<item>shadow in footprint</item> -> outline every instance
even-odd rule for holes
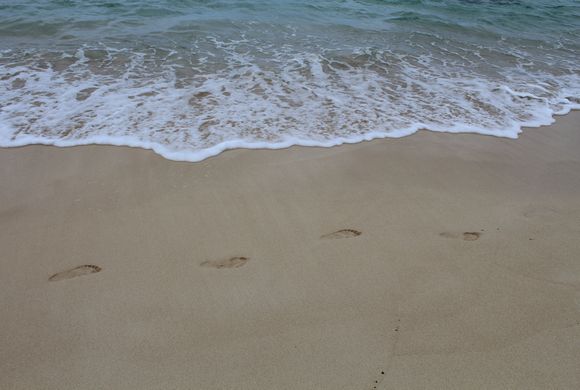
[[[441,237],[450,238],[457,238],[461,237],[466,241],[473,241],[477,240],[481,237],[482,233],[478,232],[465,232],[461,234],[449,232],[443,232],[439,234]]]
[[[222,269],[226,268],[228,269],[235,268],[239,268],[245,265],[249,260],[249,258],[239,256],[241,257],[232,257],[228,259],[216,260],[206,261],[201,263],[200,266],[209,268]]]
[[[51,276],[48,280],[52,282],[57,281],[65,280],[77,277],[99,272],[103,269],[101,267],[94,265],[83,265],[61,272],[57,273]]]
[[[361,236],[362,232],[352,229],[342,229],[325,235],[323,235],[319,238],[324,239],[336,239],[351,238]]]
[[[474,241],[479,239],[481,235],[481,233],[477,232],[464,232],[463,235],[463,240],[468,241]]]

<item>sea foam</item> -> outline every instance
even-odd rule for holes
[[[156,19],[136,13],[125,22],[130,9],[119,15],[110,10],[102,11],[110,20],[79,32],[63,25],[53,32],[57,45],[47,44],[44,36],[10,35],[0,54],[0,146],[9,147],[36,144],[67,146],[94,144],[120,145],[150,149],[171,160],[198,161],[232,148],[284,148],[294,145],[327,147],[379,138],[395,138],[409,135],[421,129],[457,133],[462,132],[516,138],[524,126],[534,127],[553,123],[553,116],[580,108],[580,74],[578,70],[578,31],[564,15],[579,11],[572,7],[546,18],[544,36],[515,24],[510,30],[499,5],[484,3],[482,12],[472,4],[451,2],[447,10],[427,1],[418,9],[393,0],[384,6],[364,2],[336,7],[320,21],[279,21],[284,10],[290,19],[306,10],[299,7],[278,9],[270,14],[246,9],[236,14],[230,9],[203,11],[200,5],[172,9]],[[479,17],[503,21],[503,26],[490,28]],[[63,32],[85,35],[79,42]],[[558,31],[558,20],[566,27]]]

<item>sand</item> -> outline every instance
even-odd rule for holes
[[[67,148],[36,146],[0,150],[0,389],[580,389],[580,112],[560,117],[554,126],[526,130],[518,141],[468,134],[453,135],[424,132],[406,138],[381,140],[327,149],[295,147],[276,151],[234,150],[200,163],[169,162],[149,151],[118,147],[94,146]]]

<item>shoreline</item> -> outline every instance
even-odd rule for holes
[[[258,142],[250,142],[239,140],[222,142],[209,148],[196,151],[173,151],[162,145],[154,142],[144,141],[125,136],[123,143],[114,138],[107,141],[102,141],[100,136],[93,139],[71,141],[66,139],[48,140],[43,137],[29,136],[12,145],[0,140],[0,148],[18,148],[30,146],[50,146],[64,148],[83,146],[109,146],[135,148],[150,151],[170,161],[197,163],[231,150],[280,150],[297,147],[331,148],[339,146],[363,143],[378,140],[385,140],[409,137],[423,131],[428,131],[436,133],[476,135],[480,135],[508,139],[518,139],[525,130],[547,127],[552,125],[561,117],[580,111],[580,104],[571,104],[561,111],[551,113],[548,121],[536,120],[534,124],[524,123],[516,125],[506,134],[504,130],[484,129],[474,127],[470,130],[456,130],[449,128],[429,128],[421,124],[391,132],[373,131],[350,138],[339,137],[325,142],[311,140],[289,139],[278,143]],[[460,128],[465,129],[472,126],[461,124]]]
[[[233,149],[195,164],[167,160],[149,150],[97,145],[65,148],[34,145],[0,149],[0,262],[3,293],[0,302],[0,387],[13,389],[190,388],[258,389],[451,388],[576,389],[580,384],[580,353],[577,347],[580,330],[580,112],[573,111],[545,127],[524,129],[518,139],[421,131],[409,137],[381,139],[329,148],[295,146],[278,150]]]

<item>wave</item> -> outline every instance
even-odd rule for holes
[[[516,138],[522,127],[551,124],[554,116],[579,107],[580,79],[574,71],[546,72],[544,65],[526,65],[524,57],[480,50],[475,52],[449,45],[428,56],[373,49],[346,51],[296,52],[295,48],[261,46],[256,53],[252,42],[242,40],[209,42],[213,49],[200,56],[200,49],[185,54],[171,49],[147,48],[141,50],[104,47],[81,48],[73,52],[60,52],[5,50],[0,61],[0,146],[9,147],[36,144],[63,146],[105,144],[147,148],[171,160],[198,161],[231,148],[284,148],[294,145],[326,147],[378,138],[402,137],[423,129],[444,132],[465,132],[512,138]],[[501,67],[502,60],[519,66]]]

